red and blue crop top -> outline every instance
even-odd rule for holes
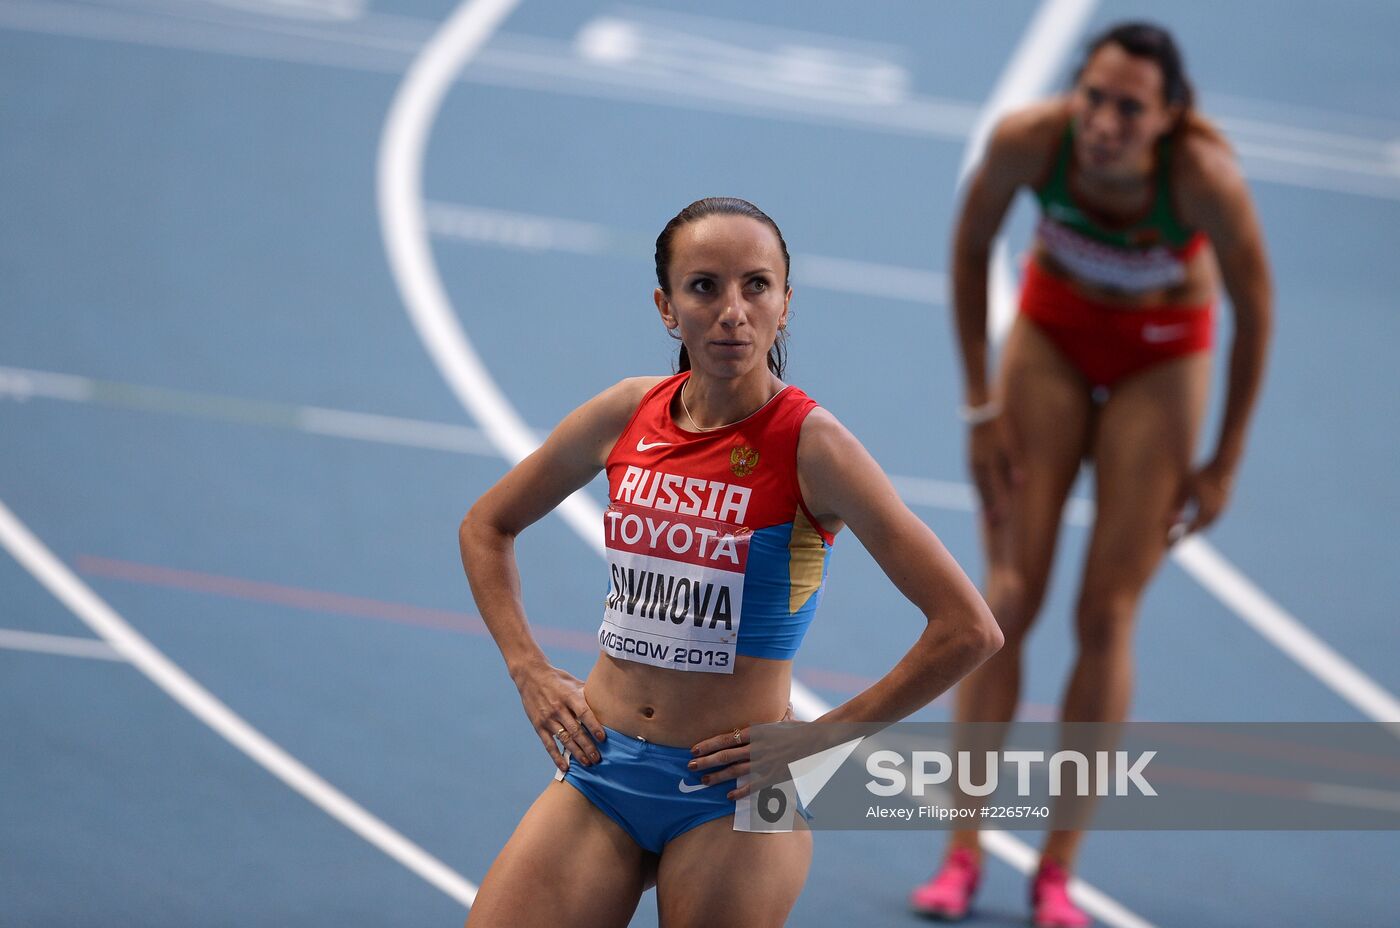
[[[648,392],[607,458],[609,504],[603,519],[609,582],[598,640],[603,652],[615,658],[679,670],[732,673],[737,655],[789,660],[795,655],[821,598],[833,538],[808,511],[799,491],[796,466],[797,441],[804,418],[818,405],[797,387],[786,386],[755,413],[736,423],[702,433],[681,430],[669,415],[673,398],[690,376],[685,372],[665,379]]]

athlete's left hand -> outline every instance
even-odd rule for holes
[[[735,780],[750,773],[750,726],[744,727],[699,741],[692,749],[695,758],[688,763],[688,768],[695,773],[706,772],[700,779],[706,784]],[[751,793],[751,783],[731,789],[726,795],[728,799],[737,800]],[[780,722],[793,721],[793,706],[789,703]]]
[[[1186,535],[1205,529],[1217,519],[1227,504],[1232,487],[1233,471],[1218,461],[1213,461],[1187,476],[1179,490],[1168,528],[1168,542],[1173,543]]]

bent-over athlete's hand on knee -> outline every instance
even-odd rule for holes
[[[1019,477],[1019,471],[1010,434],[1002,419],[998,418],[971,425],[968,435],[969,468],[984,512],[991,525],[998,525],[1007,517],[1011,492]]]
[[[1168,532],[1169,543],[1174,543],[1187,535],[1205,529],[1217,520],[1227,504],[1232,486],[1233,474],[1229,468],[1218,462],[1212,462],[1188,475],[1183,481],[1174,506]]]

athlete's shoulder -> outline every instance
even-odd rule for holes
[[[670,379],[676,375],[659,376],[653,375],[626,378],[618,382],[611,387],[605,393],[616,395],[621,403],[631,402],[634,406],[640,403],[647,393],[663,382]]]
[[[662,376],[639,376],[622,379],[589,401],[596,409],[600,416],[620,419],[619,428],[634,414],[646,396],[657,386],[669,378]]]
[[[1178,134],[1175,153],[1174,179],[1200,193],[1223,192],[1242,184],[1243,178],[1235,153],[1224,136],[1214,124],[1197,114],[1187,115],[1188,122]]]
[[[1197,114],[1190,114],[1177,140],[1172,171],[1174,197],[1183,220],[1198,226],[1226,217],[1248,199],[1248,187],[1233,150],[1223,135],[1212,123]]]
[[[1052,98],[1014,110],[1002,117],[994,128],[988,141],[987,164],[989,168],[1014,175],[1020,179],[1030,181],[1044,174],[1047,161],[1052,158],[1063,138],[1070,121],[1068,103],[1065,98]]]
[[[636,414],[645,396],[667,378],[651,376],[628,378],[618,382],[599,393],[573,411],[551,436],[576,449],[586,448],[590,457],[597,457],[600,467],[610,450]]]
[[[838,455],[849,449],[856,439],[831,411],[819,405],[814,405],[803,419],[799,433],[798,444],[799,464],[804,459],[811,460],[814,456],[831,455]]]
[[[1052,97],[1009,111],[997,123],[996,134],[1006,140],[1026,144],[1037,143],[1043,146],[1058,144],[1069,124],[1070,114],[1068,97]]]

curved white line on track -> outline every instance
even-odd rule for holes
[[[445,380],[508,462],[518,462],[537,447],[537,440],[495,383],[454,312],[433,261],[423,205],[422,172],[424,154],[433,119],[455,74],[483,41],[481,22],[496,23],[514,4],[514,0],[491,3],[468,1],[430,43],[413,67],[395,99],[381,139],[378,187],[382,233],[396,282],[413,325]],[[581,489],[560,506],[567,522],[598,554],[603,552],[602,509]],[[1120,928],[1152,928],[1150,924],[1078,878],[1073,883],[1075,898],[1098,918]],[[1007,832],[983,832],[984,847],[1024,873],[1034,868],[1036,854],[1031,848]],[[824,714],[832,708],[794,678],[790,695],[797,715],[810,719]],[[1034,22],[1056,26],[1060,19],[1053,12],[1062,7],[1078,9],[1089,0],[1049,0]],[[1017,48],[1026,49],[1030,35]]]
[[[476,895],[475,886],[348,797],[240,717],[149,642],[88,587],[37,538],[4,504],[0,501],[0,544],[37,580],[119,654],[184,708],[247,756],[318,807],[432,885],[468,907]]]
[[[511,464],[517,463],[537,448],[538,440],[495,383],[452,309],[432,255],[422,189],[422,174],[427,138],[447,90],[460,71],[519,0],[469,0],[454,13],[414,61],[394,98],[381,137],[377,175],[377,193],[383,241],[402,301],[423,344],[463,407],[476,419],[492,443]],[[601,510],[580,490],[560,505],[562,516],[600,553],[603,547]]]

